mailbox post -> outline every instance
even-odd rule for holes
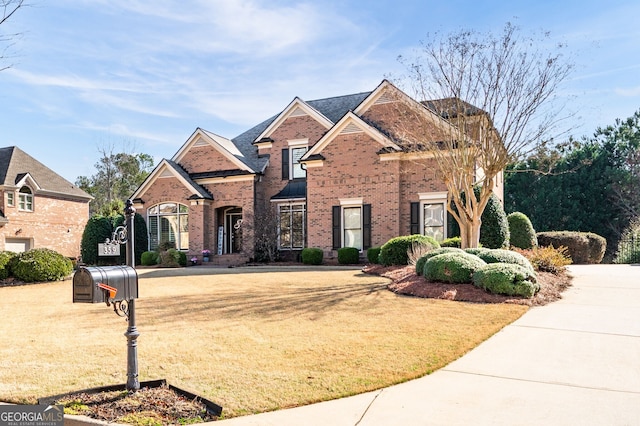
[[[138,278],[135,269],[134,230],[134,223],[135,209],[131,200],[127,200],[125,210],[125,226],[118,227],[113,234],[111,239],[106,241],[107,245],[126,244],[126,266],[92,267],[80,267],[73,276],[73,303],[99,303],[104,302],[109,306],[113,305],[114,312],[119,316],[127,318],[128,328],[124,335],[127,339],[127,377],[126,390],[135,391],[140,389],[138,370],[137,345],[137,339],[140,334],[137,329],[135,314],[135,300],[138,296]]]

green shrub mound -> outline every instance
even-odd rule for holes
[[[550,246],[557,248],[562,246],[566,247],[574,264],[596,264],[601,262],[604,256],[606,249],[606,241],[603,237],[596,234],[587,232],[565,231],[553,231],[551,232],[541,232],[537,233],[538,244],[541,246]]]
[[[535,231],[529,218],[524,214],[520,212],[513,212],[507,216],[509,226],[510,238],[510,242],[511,246],[523,249],[532,249],[537,247],[538,243]]]
[[[181,252],[174,248],[169,249],[164,251],[159,252],[159,261],[158,263],[160,267],[167,268],[174,268],[182,266],[180,262],[181,258],[180,254]],[[185,256],[185,267],[186,265],[186,254]]]
[[[422,275],[424,270],[424,265],[429,258],[445,253],[456,253],[464,252],[463,250],[453,247],[442,247],[437,249],[432,250],[418,259],[415,266],[417,275]]]
[[[477,270],[473,275],[473,284],[477,287],[481,288],[491,293],[530,298],[540,289],[540,285],[536,283],[535,274],[526,268],[519,265],[507,263],[491,263]]]
[[[448,238],[444,240],[439,243],[441,247],[450,247],[461,248],[461,237],[457,236],[459,237],[454,237]]]
[[[477,247],[475,248],[468,248],[464,249],[465,252],[470,254],[478,256],[481,253],[486,252],[491,250],[492,249],[481,247]]]
[[[150,266],[157,265],[159,260],[159,256],[158,252],[154,251],[146,251],[142,253],[141,258],[141,264],[144,266]]]
[[[360,254],[358,249],[353,247],[345,247],[338,249],[338,264],[359,264],[359,256]]]
[[[472,283],[473,273],[487,264],[480,257],[463,252],[450,252],[437,255],[427,260],[424,266],[423,274],[426,279],[432,281],[439,281],[451,283]]]
[[[499,249],[494,249],[481,252],[476,255],[489,264],[494,263],[503,263],[514,264],[519,265],[526,268],[532,272],[534,271],[533,265],[531,263],[526,257],[521,254],[514,251]]]
[[[410,236],[402,236],[393,238],[386,242],[381,248],[379,257],[379,261],[383,266],[400,265],[407,265],[409,261],[408,251],[415,245],[423,245],[430,249],[440,248],[439,243],[432,237],[420,235],[412,235]]]
[[[301,253],[301,259],[303,264],[312,265],[318,265],[322,264],[323,258],[323,253],[322,249],[318,248],[304,248]]]
[[[367,250],[367,258],[370,264],[378,264],[379,262],[379,256],[381,249],[381,247],[372,247]]]
[[[11,275],[11,269],[12,261],[17,255],[16,253],[8,251],[0,251],[0,280],[3,280],[7,278]]]
[[[52,250],[44,248],[33,249],[18,255],[12,265],[12,272],[15,278],[25,282],[31,282],[54,281],[62,279],[71,274],[73,267],[71,260]]]

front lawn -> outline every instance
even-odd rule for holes
[[[400,296],[386,290],[389,279],[364,274],[353,268],[248,267],[232,269],[185,268],[140,270],[140,298],[137,303],[139,369],[141,381],[166,378],[169,383],[207,398],[223,406],[223,418],[295,406],[365,392],[425,375],[456,359],[523,314],[528,307],[509,304],[475,304]],[[71,280],[55,283],[0,288],[0,310],[3,314],[0,330],[0,401],[35,403],[37,398],[92,387],[124,383],[126,379],[126,322],[103,304],[72,304]]]

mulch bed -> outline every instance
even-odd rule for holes
[[[542,289],[532,298],[524,298],[491,294],[471,284],[451,284],[439,282],[430,282],[415,273],[415,266],[394,266],[386,267],[379,265],[368,265],[363,268],[363,273],[378,275],[392,280],[388,287],[390,291],[399,294],[418,297],[451,300],[476,303],[511,303],[532,306],[539,306],[547,304],[562,298],[561,293],[571,285],[571,276],[565,272],[556,275],[546,272],[537,272],[537,279]]]
[[[201,401],[188,399],[166,386],[158,387],[145,387],[136,392],[116,391],[93,393],[77,393],[66,396],[55,402],[66,406],[65,412],[84,415],[101,421],[145,425],[168,425],[197,423],[216,420],[216,417],[207,414],[205,405]]]

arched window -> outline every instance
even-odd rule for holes
[[[161,203],[148,209],[147,213],[148,219],[149,243],[149,249],[153,250],[157,249],[158,245],[163,242],[170,241],[175,242],[176,248],[180,250],[188,250],[189,246],[188,219],[188,206],[176,203]]]
[[[19,210],[26,211],[33,211],[33,195],[31,190],[28,186],[23,186],[19,191],[19,197],[18,202]]]

